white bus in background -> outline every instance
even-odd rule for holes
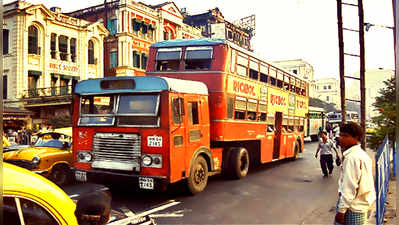
[[[307,115],[307,121],[305,125],[305,137],[310,137],[312,141],[317,141],[318,139],[318,135],[320,127],[324,131],[326,127],[326,113],[324,109],[319,107],[309,106],[309,111]]]
[[[335,111],[331,112],[328,112],[326,115],[328,123],[332,124],[336,123],[340,123],[342,122],[342,118],[341,111]],[[347,122],[359,122],[359,116],[358,112],[354,111],[346,111],[347,116],[346,119]]]

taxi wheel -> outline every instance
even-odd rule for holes
[[[53,168],[51,173],[50,174],[49,179],[53,182],[59,186],[65,185],[66,184],[70,181],[71,173],[70,169],[66,166],[55,166],[57,167]]]
[[[208,178],[208,166],[206,161],[205,160],[202,156],[198,156],[195,160],[193,165],[192,166],[189,177],[187,179],[187,184],[189,191],[193,195],[203,191],[205,188],[207,184]]]

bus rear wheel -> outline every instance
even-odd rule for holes
[[[194,195],[203,191],[205,188],[207,184],[208,178],[208,168],[206,160],[201,156],[198,156],[195,160],[192,166],[189,177],[187,179],[187,184],[189,192]]]
[[[249,168],[250,161],[249,160],[249,154],[246,148],[234,148],[231,153],[229,162],[230,164],[230,174],[233,179],[240,179],[246,176],[248,172]]]

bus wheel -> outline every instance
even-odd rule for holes
[[[193,165],[192,166],[189,177],[187,178],[187,182],[188,188],[190,193],[194,195],[204,190],[207,184],[208,178],[208,168],[207,163],[203,157],[202,156],[198,156],[195,160]]]
[[[248,151],[244,148],[236,148],[231,152],[230,159],[230,173],[232,178],[235,179],[240,179],[246,176],[248,172],[249,166],[249,155]]]

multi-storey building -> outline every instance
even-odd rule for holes
[[[341,109],[340,87],[339,82],[337,79],[333,78],[324,78],[322,79],[318,79],[314,81],[315,86],[314,97],[324,101],[328,103],[332,103],[335,104],[337,109]]]
[[[99,5],[76,11],[69,13],[68,15],[78,18],[94,21],[101,19],[105,20],[105,25],[111,33],[105,40],[104,47],[104,66],[105,76],[126,75],[144,75],[146,67],[149,48],[150,44],[160,41],[172,39],[197,38],[202,37],[201,30],[183,23],[183,15],[174,2],[167,2],[157,5],[147,5],[143,3],[130,0],[116,0]]]
[[[287,60],[275,61],[273,63],[280,67],[284,68],[286,70],[295,74],[301,78],[309,82],[309,93],[310,97],[314,97],[316,98],[318,97],[314,94],[316,93],[315,87],[316,89],[314,78],[314,71],[313,66],[309,63],[302,59],[295,59],[291,60]]]
[[[232,23],[225,20],[224,17],[218,8],[209,10],[205,13],[194,15],[189,15],[185,12],[184,22],[192,26],[200,28],[204,37],[215,38],[219,38],[228,40],[248,50],[252,50],[251,45],[251,39],[255,33],[255,18],[256,17],[252,16],[245,18],[243,26],[238,26]]]
[[[45,119],[57,115],[70,114],[71,95],[72,85],[80,79],[103,77],[103,44],[104,38],[109,32],[100,21],[90,22],[64,15],[56,8],[49,9],[42,5],[36,5],[19,0],[3,6],[3,98],[5,107],[9,107],[26,109],[31,110],[33,121],[24,117],[25,126],[31,127],[31,123],[43,123]],[[4,122],[12,126],[12,120]],[[8,118],[13,118],[11,114]]]

